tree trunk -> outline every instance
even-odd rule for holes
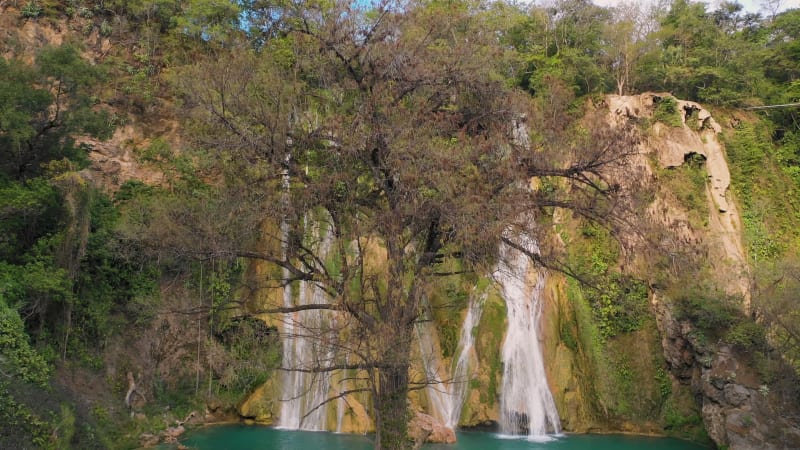
[[[375,391],[376,440],[375,445],[376,450],[406,450],[411,448],[411,442],[408,438],[407,431],[409,418],[408,413],[409,369],[410,342],[412,337],[412,327],[404,326],[398,326],[396,339],[389,343],[388,351],[384,356],[385,367],[379,369],[377,377],[378,381]]]
[[[409,449],[411,444],[407,436],[408,414],[407,400],[408,388],[408,364],[401,364],[379,371],[379,386],[377,390],[376,413],[376,450],[402,450]]]

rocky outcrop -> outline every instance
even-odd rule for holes
[[[356,395],[351,394],[344,397],[345,401],[345,408],[340,427],[338,431],[343,433],[364,434],[374,432],[374,424],[368,413],[366,408],[362,402],[358,399]]]
[[[684,208],[669,198],[669,193],[660,192],[648,209],[648,218],[664,230],[664,238],[693,251],[702,246],[704,254],[696,255],[710,268],[709,281],[727,293],[742,298],[741,309],[743,314],[750,314],[749,269],[741,237],[742,224],[735,204],[729,196],[730,173],[727,166],[724,149],[716,135],[722,130],[708,112],[697,103],[676,101],[681,120],[680,127],[652,121],[658,102],[670,94],[649,94],[628,97],[609,96],[607,100],[613,120],[649,121],[649,128],[640,153],[654,156],[661,169],[677,168],[697,154],[709,177],[706,187],[709,215],[703,227],[681,226],[689,223]],[[680,383],[690,386],[698,402],[708,435],[718,445],[734,450],[800,448],[800,425],[796,406],[782,401],[776,392],[772,392],[754,367],[752,358],[721,342],[712,341],[687,320],[677,320],[669,300],[659,295],[657,288],[652,301],[665,359],[671,372]]]
[[[269,425],[273,423],[275,419],[274,412],[278,407],[273,399],[277,398],[277,393],[275,391],[273,378],[258,387],[252,394],[251,394],[241,402],[237,409],[240,416],[245,419],[254,421],[258,423]]]
[[[162,434],[163,442],[168,443],[173,443],[171,444],[177,443],[178,438],[186,432],[185,428],[182,424],[177,426],[167,428]]]
[[[703,241],[708,249],[707,261],[715,272],[714,276],[722,282],[726,292],[743,296],[743,310],[749,312],[750,306],[749,281],[747,275],[749,270],[741,237],[742,223],[736,204],[731,200],[729,190],[731,179],[723,146],[718,138],[721,127],[700,104],[675,99],[682,126],[674,126],[652,120],[659,101],[671,95],[664,93],[648,93],[635,96],[607,96],[606,101],[609,107],[612,121],[617,122],[631,120],[639,122],[648,121],[652,122],[642,141],[639,158],[632,158],[631,165],[651,164],[648,155],[654,156],[661,168],[667,169],[679,167],[696,155],[702,162],[708,177],[706,189],[709,205],[709,215],[704,219],[707,223],[708,230],[692,229],[685,211],[669,199],[657,196],[647,211],[651,219],[673,234],[673,238],[681,245],[688,247]],[[630,182],[623,178],[620,182]],[[652,173],[652,168],[646,171]]]
[[[767,450],[786,450],[800,448],[800,422],[796,405],[792,407],[781,401],[779,393],[771,392],[767,384],[762,384],[758,373],[747,360],[747,355],[739,354],[729,345],[709,345],[698,338],[696,331],[690,323],[676,320],[665,303],[656,298],[653,303],[657,311],[658,325],[663,337],[664,354],[672,371],[683,383],[691,385],[702,407],[702,413],[708,435],[717,445],[734,450],[762,449]]]
[[[105,141],[87,137],[79,138],[76,143],[87,148],[89,152],[89,158],[93,164],[81,173],[96,186],[102,186],[107,192],[116,192],[125,181],[135,180],[150,185],[161,185],[166,181],[164,173],[150,166],[141,165],[136,156],[138,150],[149,146],[151,141],[143,137],[143,125],[132,122],[117,128],[111,138]],[[177,131],[177,122],[166,120],[162,120],[156,127],[157,131],[148,130],[148,133],[164,136],[171,142],[178,142]],[[155,125],[149,125],[152,129]]]
[[[415,443],[443,443],[448,444],[457,442],[454,430],[441,423],[432,416],[421,412],[417,412],[410,422],[408,430],[409,436]]]

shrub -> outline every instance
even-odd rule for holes
[[[23,18],[36,18],[40,16],[43,12],[43,8],[37,2],[33,1],[28,1],[22,8],[20,12]]]
[[[108,21],[104,19],[101,23],[99,28],[100,30],[100,35],[106,37],[110,36],[111,35],[113,31],[113,27],[112,26]]]
[[[736,299],[714,291],[696,287],[676,297],[675,302],[678,319],[691,321],[702,331],[716,334],[727,329],[740,319],[741,314],[737,307]]]
[[[656,100],[656,107],[653,116],[654,120],[665,124],[672,127],[681,127],[683,123],[678,108],[678,104],[675,98],[670,96],[659,99]]]
[[[755,351],[764,349],[767,345],[765,330],[762,326],[750,320],[733,325],[727,333],[725,337],[726,341],[744,351]]]

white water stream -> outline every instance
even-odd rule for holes
[[[333,349],[323,345],[324,339],[320,339],[320,335],[328,330],[335,319],[330,311],[312,309],[284,314],[282,367],[295,370],[283,371],[281,379],[282,392],[279,428],[321,431],[326,429],[327,404],[322,404],[328,399],[331,383],[331,372],[317,372],[303,371],[330,365],[334,356]],[[297,285],[297,296],[293,295],[292,285],[288,285],[284,288],[283,301],[285,307],[325,303],[329,301],[324,291],[312,282],[300,281]],[[324,256],[332,244],[332,233],[320,232],[318,221],[314,221],[312,238],[316,244],[319,254]],[[289,274],[285,272],[284,277],[288,278]]]
[[[508,327],[502,350],[503,371],[501,391],[500,425],[502,433],[542,436],[560,431],[560,422],[546,378],[537,328],[541,312],[541,298],[545,278],[544,271],[532,269],[529,258],[521,252],[501,243],[499,262],[493,274],[499,285],[507,307]],[[301,369],[282,372],[281,380],[282,390],[279,429],[327,430],[328,407],[335,408],[335,431],[341,431],[346,402],[342,397],[329,404],[324,404],[329,397],[347,388],[342,379],[333,390],[331,372],[302,371],[332,364],[334,357],[333,349],[322,344],[326,339],[319,339],[320,333],[331,328],[337,319],[331,312],[312,309],[284,314],[282,364],[284,368]],[[486,297],[472,296],[460,334],[458,346],[450,367],[444,367],[432,336],[436,332],[431,321],[421,323],[417,328],[420,351],[428,379],[442,381],[428,386],[427,390],[432,416],[451,429],[457,428],[471,375],[470,368],[474,353],[474,329],[478,325]],[[327,302],[326,293],[312,282],[301,281],[284,287],[283,304],[287,307]],[[320,225],[312,225],[312,238],[323,257],[332,244],[332,234],[320,230]],[[520,245],[533,253],[537,250],[534,240],[524,236],[516,239]]]
[[[530,259],[521,252],[501,243],[499,263],[493,275],[500,285],[507,308],[508,329],[502,349],[503,375],[501,391],[501,432],[511,434],[526,434],[533,437],[560,432],[560,420],[547,382],[537,328],[541,312],[541,298],[546,275],[540,270],[531,270]],[[538,251],[535,241],[526,236],[520,236],[516,240],[522,247],[531,252]]]
[[[485,294],[479,297],[471,297],[469,304],[467,314],[462,325],[457,350],[457,356],[449,370],[443,369],[438,350],[433,346],[434,341],[431,336],[435,331],[432,322],[425,322],[418,326],[418,339],[424,366],[428,380],[439,381],[427,386],[426,390],[430,404],[431,415],[448,427],[455,430],[458,424],[463,406],[468,385],[471,378],[469,371],[474,344],[474,329],[479,323],[486,297]]]

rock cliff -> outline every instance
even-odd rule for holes
[[[681,384],[689,386],[701,407],[703,421],[709,437],[720,447],[734,449],[779,449],[800,448],[800,434],[796,403],[784,401],[772,390],[768,381],[754,366],[753,356],[719,340],[715,342],[692,321],[681,318],[669,293],[656,288],[651,298],[664,356],[671,372]],[[709,271],[683,274],[690,276],[706,276],[709,282],[740,302],[738,306],[744,316],[752,315],[749,268],[742,241],[742,224],[736,204],[729,191],[731,180],[724,149],[718,136],[722,129],[709,112],[697,103],[677,101],[677,112],[680,118],[680,126],[672,126],[657,122],[652,124],[643,143],[642,154],[654,156],[647,161],[661,167],[652,167],[650,171],[669,170],[688,163],[697,154],[708,178],[705,188],[706,216],[701,226],[693,226],[684,205],[662,186],[647,211],[648,217],[666,231],[662,237],[703,250],[698,259],[701,266],[706,266]],[[626,120],[652,120],[655,111],[668,94],[645,94],[631,97],[609,96],[607,100],[611,113]],[[794,373],[784,372],[785,377],[794,378]]]

